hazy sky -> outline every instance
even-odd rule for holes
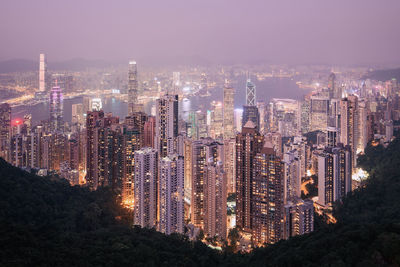
[[[400,62],[400,0],[266,0],[262,1],[242,0],[162,0],[158,1],[146,0],[63,0],[0,0],[0,60],[16,58],[38,59],[39,52],[47,52],[49,61],[57,61],[80,57],[90,59],[98,59],[123,61],[132,58],[142,61],[169,63],[197,61],[201,59],[215,63],[264,61],[279,63],[318,63],[345,64]]]

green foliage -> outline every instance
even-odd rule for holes
[[[166,236],[151,229],[130,228],[131,213],[120,207],[118,197],[110,190],[106,188],[94,192],[78,187],[72,187],[65,181],[40,177],[27,173],[0,161],[0,266],[169,266],[359,266],[400,266],[400,142],[397,138],[386,148],[379,146],[366,148],[366,154],[359,159],[359,165],[370,173],[370,178],[357,190],[349,194],[341,201],[335,204],[333,214],[337,220],[336,224],[325,225],[323,217],[315,215],[315,231],[310,234],[295,237],[264,248],[258,248],[249,254],[234,253],[240,236],[238,230],[234,229],[229,232],[227,242],[223,243],[224,252],[220,253],[209,248],[199,241],[191,242],[181,235]]]

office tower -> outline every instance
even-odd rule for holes
[[[156,118],[153,116],[149,116],[144,124],[144,142],[143,146],[146,147],[150,147],[154,148],[155,129],[156,123]]]
[[[268,105],[264,102],[257,102],[257,106],[260,116],[260,133],[263,134],[267,132],[268,132],[268,124],[267,122],[268,118],[267,113],[268,115],[267,109],[268,111]]]
[[[226,175],[224,171],[223,163],[219,160],[216,164],[213,158],[209,158],[204,169],[204,232],[206,236],[212,237],[216,236],[225,241],[227,234],[227,228],[226,224],[227,220],[227,213],[226,209],[227,205],[226,180]]]
[[[157,206],[158,198],[157,200],[158,168],[158,161],[157,150],[150,148],[144,148],[134,152],[135,165],[134,180],[134,224],[143,227],[152,228],[156,226],[157,220]]]
[[[179,91],[181,85],[180,76],[180,72],[173,72],[173,93],[178,95]]]
[[[138,85],[137,66],[136,61],[130,61],[129,63],[128,78],[128,110],[129,114],[133,112],[139,112],[142,110],[142,106],[139,104],[138,99]]]
[[[191,221],[195,226],[200,228],[204,228],[204,218],[205,212],[204,193],[205,175],[204,177],[205,167],[208,159],[212,158],[215,163],[219,161],[223,161],[223,144],[217,142],[210,138],[206,138],[196,141],[192,142],[192,172],[191,176],[192,180],[192,184],[191,207]]]
[[[310,107],[311,103],[309,98],[305,98],[303,102],[301,102],[300,112],[301,114],[300,125],[301,133],[304,134],[310,132]]]
[[[352,165],[354,169],[357,164],[357,150],[359,138],[359,134],[358,107],[358,99],[356,95],[351,95],[346,98],[342,99],[340,103],[341,109],[341,123],[340,142],[351,147],[353,164]]]
[[[206,116],[206,112],[204,112],[200,110],[199,110],[197,111],[196,112],[196,124],[198,135],[198,139],[208,137],[207,120]]]
[[[352,155],[350,145],[344,146],[340,143],[338,147],[330,148],[326,148],[323,152],[318,155],[318,203],[323,206],[332,206],[333,203],[341,198],[352,190]]]
[[[72,104],[72,124],[78,124],[83,125],[84,123],[84,113],[83,104],[79,103],[77,104]]]
[[[161,98],[156,101],[156,118],[155,147],[159,153],[160,158],[165,157],[170,154],[174,154],[176,150],[176,138],[178,135],[178,95],[169,95],[167,94]]]
[[[260,152],[263,146],[263,136],[261,136],[257,130],[256,126],[252,121],[248,121],[244,126],[241,133],[236,136],[236,223],[239,228],[240,229],[250,233],[252,229],[251,224],[251,189],[254,179],[254,158],[256,154]]]
[[[284,189],[283,165],[280,157],[277,156],[272,144],[269,142],[265,142],[261,151],[256,154],[253,160],[254,166],[252,170],[253,176],[250,192],[251,192],[250,203],[251,211],[249,215],[251,218],[251,225],[253,244],[259,246],[265,243],[271,244],[279,241],[282,237],[281,221],[283,217]]]
[[[51,89],[50,96],[50,100],[49,104],[50,108],[50,117],[51,129],[54,131],[61,131],[63,127],[63,97],[61,88],[58,86],[56,86]]]
[[[104,111],[89,111],[86,118],[86,176],[86,180],[89,187],[93,189],[97,189],[98,185],[99,168],[98,167],[98,148],[99,144],[98,135],[98,127],[100,126],[100,122],[104,117]]]
[[[227,139],[233,138],[235,136],[234,127],[234,98],[235,92],[234,88],[229,85],[227,81],[225,81],[224,89],[223,94],[223,136],[224,140]]]
[[[235,128],[235,129],[237,132],[241,132],[242,126],[243,110],[244,109],[235,109],[234,112]]]
[[[250,79],[247,79],[246,86],[246,106],[256,106],[256,86],[252,83]]]
[[[283,155],[284,171],[284,198],[285,204],[289,200],[301,196],[301,178],[300,173],[301,163],[296,150],[292,150],[287,152]]]
[[[283,238],[286,239],[297,235],[301,235],[313,232],[314,228],[314,212],[313,201],[309,199],[304,200],[297,198],[288,202],[284,207],[284,234]]]
[[[321,95],[315,95],[311,96],[311,116],[310,131],[325,131],[328,125],[329,104],[329,100],[330,99],[325,96]]]
[[[0,105],[0,155],[4,160],[9,161],[9,157],[11,137],[11,108],[9,104],[5,103]]]
[[[329,75],[328,84],[329,98],[337,98],[335,99],[341,98],[341,95],[339,95],[339,92],[335,86],[336,77],[334,73],[333,72]]]
[[[248,121],[252,121],[258,132],[260,128],[260,117],[258,109],[256,106],[243,106],[242,126],[243,129],[244,125],[246,125]]]
[[[223,106],[222,102],[218,101],[212,101],[211,104],[211,119],[210,136],[215,139],[223,136],[223,124],[224,120],[223,113]]]
[[[236,139],[234,138],[230,138],[232,139],[224,140],[224,165],[225,171],[227,178],[227,193],[235,193],[236,191],[236,171],[235,173],[236,167]]]
[[[182,156],[170,155],[160,159],[159,174],[159,231],[166,234],[179,233],[183,234],[184,228],[184,160]]]
[[[45,54],[40,54],[39,74],[39,91],[41,92],[45,92],[48,80],[47,82],[47,62]]]

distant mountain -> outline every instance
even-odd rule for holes
[[[81,71],[90,68],[104,68],[109,67],[117,63],[110,63],[105,61],[99,60],[88,60],[80,58],[76,58],[70,60],[58,62],[48,62],[48,71]],[[13,60],[0,61],[0,73],[24,72],[33,71],[37,71],[39,68],[39,61],[28,60],[24,59],[11,59]]]
[[[390,80],[394,78],[398,81],[400,81],[400,68],[395,68],[397,69],[376,70],[368,73],[362,78],[366,79],[370,79],[374,80],[385,81]]]

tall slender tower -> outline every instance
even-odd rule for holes
[[[0,155],[3,159],[8,161],[9,159],[11,135],[11,108],[9,104],[5,103],[0,105]]]
[[[46,83],[47,83],[46,79],[47,73],[47,63],[45,54],[40,54],[39,74],[39,91],[41,92],[45,92],[46,88]]]
[[[235,92],[234,88],[230,86],[227,80],[226,79],[225,83],[223,95],[223,134],[224,140],[229,139],[234,137],[234,96]]]
[[[355,168],[357,161],[357,152],[359,137],[359,124],[358,120],[359,116],[358,114],[359,110],[358,105],[358,99],[356,95],[351,95],[346,98],[342,99],[340,103],[341,109],[341,125],[340,140],[345,146],[348,145],[351,147],[352,154],[353,168]]]
[[[246,105],[249,106],[256,106],[256,88],[255,84],[251,82],[250,78],[248,78],[246,84]]]
[[[166,234],[179,233],[183,234],[184,228],[184,160],[182,156],[170,155],[160,159],[159,176],[159,231]]]
[[[236,136],[236,207],[237,213],[236,218],[237,226],[242,230],[249,233],[252,231],[251,222],[251,210],[252,187],[254,180],[254,158],[256,154],[260,152],[263,146],[264,137],[257,132],[256,126],[252,121],[248,121],[244,126],[241,133]]]
[[[156,119],[155,142],[155,147],[159,153],[160,158],[165,157],[170,154],[174,154],[177,148],[176,139],[178,135],[178,95],[166,95],[156,101]]]
[[[62,130],[63,120],[63,97],[61,88],[57,85],[56,81],[56,86],[51,89],[50,96],[50,104],[49,102],[50,110],[50,117],[51,127],[53,131],[55,131]]]
[[[157,218],[157,184],[158,180],[157,163],[158,162],[157,151],[151,148],[144,148],[134,152],[135,163],[134,188],[134,195],[135,199],[134,204],[134,223],[143,227],[151,228],[156,226]]]
[[[138,83],[137,70],[137,66],[136,61],[130,61],[129,63],[128,78],[128,104],[129,114],[134,113],[132,112],[137,112],[141,111],[141,105],[139,105],[138,100]]]

